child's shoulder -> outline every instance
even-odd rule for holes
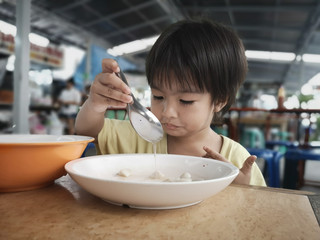
[[[249,154],[245,147],[243,146],[239,143],[233,140],[228,137],[222,135],[223,141],[220,153],[225,156],[232,155],[246,156],[245,157],[249,156]]]

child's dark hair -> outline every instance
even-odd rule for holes
[[[221,116],[226,113],[235,100],[237,91],[244,80],[247,72],[247,62],[245,54],[245,50],[241,40],[233,30],[219,23],[212,22],[203,18],[202,20],[183,20],[172,25],[163,32],[157,40],[150,51],[146,61],[146,74],[148,82],[151,88],[158,87],[162,85],[171,86],[171,78],[175,78],[179,87],[190,90],[195,87],[201,92],[209,91],[213,104],[226,103],[225,107],[221,110]]]

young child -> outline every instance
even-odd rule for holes
[[[246,149],[236,142],[226,137],[217,134],[210,127],[213,118],[225,113],[234,102],[237,91],[244,80],[247,72],[247,63],[243,44],[235,32],[223,25],[206,20],[183,20],[172,25],[163,32],[150,51],[146,61],[146,71],[147,79],[152,91],[151,110],[160,121],[166,134],[157,146],[157,153],[179,154],[213,158],[232,163],[241,170],[234,183],[265,186],[265,181],[255,161],[256,157],[249,154]],[[129,88],[116,75],[120,70],[116,61],[111,59],[104,59],[102,63],[103,72],[96,76],[91,88],[89,97],[82,107],[76,119],[76,134],[95,136],[99,154],[131,153],[153,153],[152,144],[142,139],[134,130],[129,121],[105,119],[105,111],[109,106],[124,107],[132,101]]]

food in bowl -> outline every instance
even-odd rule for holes
[[[187,172],[183,173],[180,177],[172,179],[166,177],[161,171],[155,170],[148,178],[157,181],[175,182],[184,181],[191,181],[193,180],[191,174]],[[129,169],[122,169],[115,175],[118,176],[126,178],[129,177],[132,173],[133,172]]]
[[[63,166],[70,161],[79,158],[82,154],[88,143],[94,141],[94,138],[85,136],[69,135],[64,135],[60,136],[54,135],[42,135],[20,134],[11,134],[9,135],[0,135],[0,192],[10,192],[30,190],[46,186],[54,182],[54,180],[66,174]]]
[[[65,165],[65,169],[69,174],[82,188],[94,195],[108,202],[118,205],[125,205],[133,208],[154,209],[167,209],[184,207],[196,204],[219,192],[228,186],[239,173],[239,169],[231,164],[211,159],[198,157],[180,155],[164,154],[157,154],[156,162],[153,154],[117,154],[115,155],[103,155],[83,158],[71,161]],[[193,181],[170,181],[154,180],[149,177],[156,171],[160,171],[167,179],[176,179],[188,173],[192,177]],[[119,172],[124,169],[130,170],[130,174],[127,177],[119,176]]]

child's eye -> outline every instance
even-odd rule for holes
[[[157,96],[153,95],[153,99],[156,100],[163,100],[163,97],[161,96]]]
[[[185,105],[190,105],[194,103],[194,101],[189,101],[180,99],[180,102]]]

